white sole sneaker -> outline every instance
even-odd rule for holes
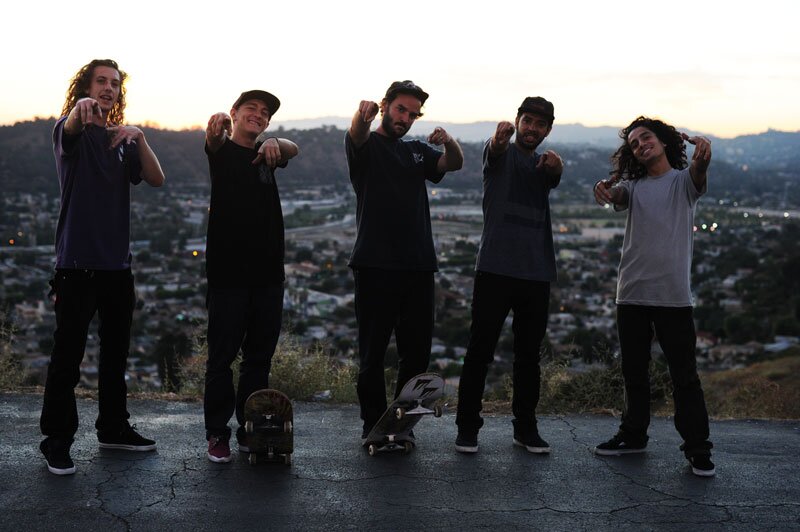
[[[471,445],[461,445],[457,444],[456,443],[455,448],[456,452],[473,454],[478,452],[478,446],[477,444],[473,446]]]
[[[552,451],[550,447],[538,447],[525,445],[525,444],[515,438],[513,441],[514,445],[526,448],[527,451],[536,454],[548,454]]]

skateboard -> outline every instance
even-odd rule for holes
[[[432,414],[436,417],[440,417],[443,411],[441,406],[433,404],[443,396],[444,381],[437,373],[423,373],[412,378],[406,383],[397,397],[389,406],[367,436],[363,445],[367,448],[370,455],[375,457],[379,452],[390,451],[402,451],[407,454],[413,449],[414,445],[413,439],[409,437],[409,433],[424,415]]]
[[[251,464],[256,464],[259,458],[265,458],[270,461],[282,461],[287,465],[291,465],[291,455],[293,451],[293,410],[291,401],[284,393],[273,389],[264,389],[253,392],[247,399],[244,406],[245,430],[247,437],[247,445],[250,450],[248,459]]]

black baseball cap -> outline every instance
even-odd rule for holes
[[[525,112],[542,116],[552,122],[554,121],[554,107],[552,103],[541,97],[537,96],[535,97],[526,97],[518,109],[519,114]]]
[[[280,100],[275,96],[268,92],[261,90],[250,90],[242,93],[235,102],[232,107],[236,109],[246,101],[255,99],[264,102],[270,113],[270,117],[274,116],[280,106]]]
[[[398,94],[408,94],[417,97],[423,105],[429,96],[429,95],[412,81],[410,80],[406,80],[393,82],[387,90],[385,96],[386,100],[391,100]]]

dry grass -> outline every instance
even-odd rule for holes
[[[785,357],[756,363],[744,368],[706,374],[702,376],[709,413],[716,418],[758,418],[781,419],[800,419],[800,354],[795,354]]]
[[[27,377],[25,369],[20,360],[12,353],[12,347],[15,332],[13,326],[4,321],[0,321],[0,390],[7,391],[13,391],[20,390],[23,386]]]
[[[324,394],[327,400],[346,403],[356,402],[355,381],[357,370],[354,366],[341,364],[327,355],[324,345],[318,344],[308,350],[299,344],[296,337],[289,334],[282,335],[273,357],[270,375],[270,387],[283,391],[291,398],[297,400],[313,400],[316,394]],[[184,360],[180,367],[182,387],[177,396],[183,398],[202,397],[204,390],[205,369],[207,357],[207,346],[200,337],[195,345],[195,355]],[[232,364],[235,383],[238,373],[239,357]]]

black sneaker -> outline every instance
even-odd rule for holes
[[[469,434],[459,431],[455,443],[455,451],[463,453],[478,453],[478,442],[477,433]]]
[[[620,434],[616,434],[613,438],[606,442],[597,445],[594,450],[595,454],[606,456],[614,456],[637,453],[643,453],[646,449],[646,443],[634,443],[624,440]]]
[[[156,449],[156,441],[142,437],[136,432],[135,427],[126,422],[121,430],[113,431],[98,431],[97,435],[99,442],[99,447],[103,449],[114,449],[136,451],[151,451]]]
[[[715,467],[709,456],[711,455],[696,455],[688,459],[692,467],[693,474],[704,477],[711,477],[715,475]]]
[[[530,435],[522,436],[521,434],[515,433],[513,441],[514,445],[525,447],[528,452],[539,454],[547,454],[551,452],[551,449],[548,443],[539,436],[538,431],[534,430]]]
[[[46,460],[48,469],[52,473],[56,475],[70,475],[75,473],[76,469],[74,463],[71,458],[69,452],[73,440],[63,440],[52,438],[47,438],[41,442],[39,447]]]

